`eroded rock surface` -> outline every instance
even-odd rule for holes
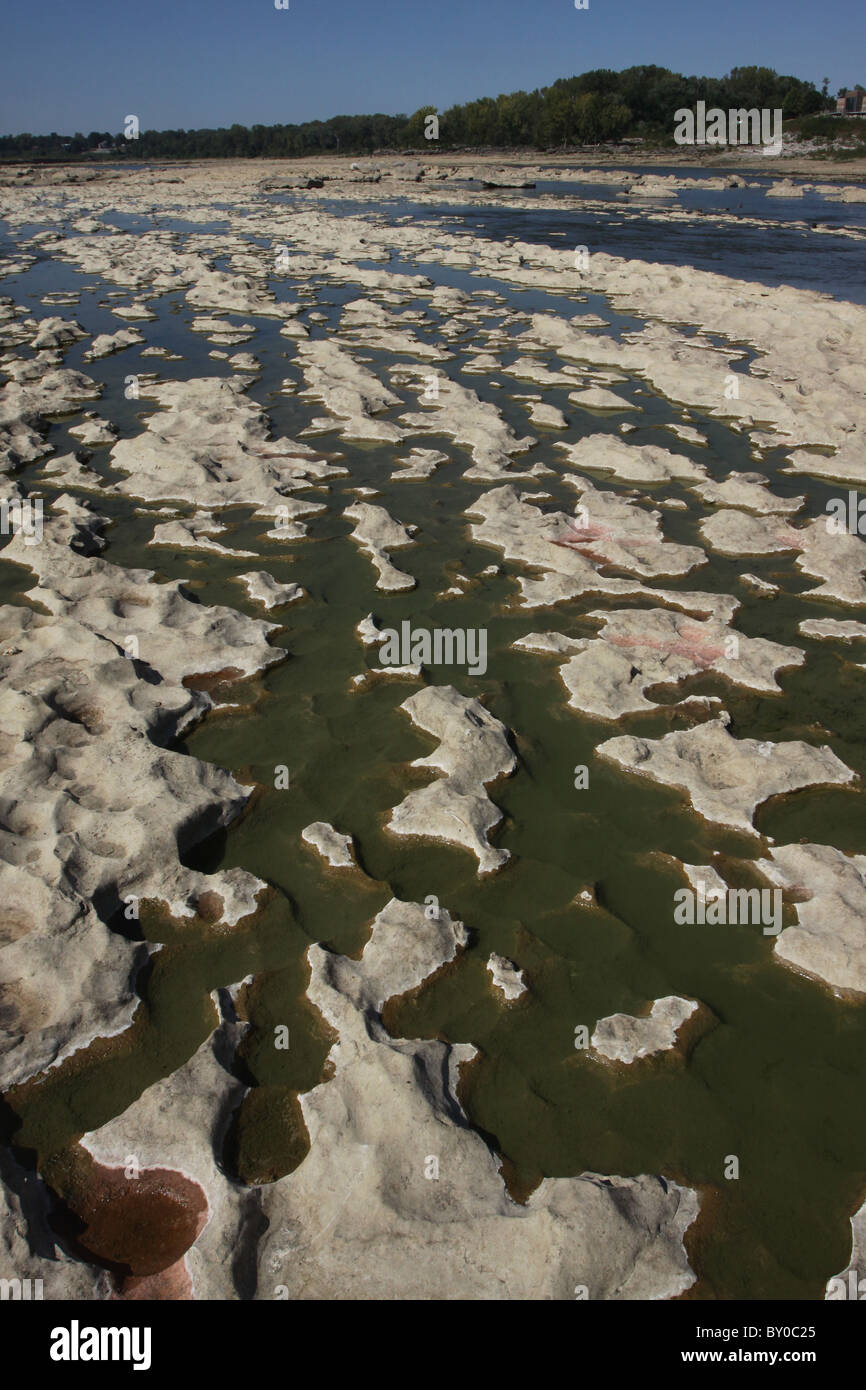
[[[356,868],[352,836],[335,831],[333,826],[326,822],[319,821],[309,824],[301,833],[301,838],[321,855],[324,860],[333,868]]]
[[[676,731],[656,740],[624,736],[608,740],[596,748],[599,757],[610,759],[629,771],[686,792],[696,812],[708,820],[754,834],[753,817],[757,806],[767,798],[811,786],[846,784],[856,776],[829,748],[816,748],[801,741],[765,743],[752,739],[735,739],[722,721],[714,720],[684,731]]]
[[[630,1064],[636,1060],[669,1050],[676,1045],[678,1030],[700,1007],[695,1001],[675,996],[666,996],[653,1002],[648,1015],[635,1017],[621,1013],[609,1016],[598,1021],[591,1037],[592,1050],[605,1060]]]
[[[627,609],[610,612],[600,611],[588,615],[602,624],[600,636],[563,664],[559,673],[569,693],[569,706],[609,720],[658,707],[644,692],[654,686],[680,682],[701,672],[713,671],[742,686],[766,692],[779,691],[775,675],[779,669],[803,664],[806,655],[797,648],[785,647],[761,638],[750,638],[712,617],[702,621],[664,609]]]
[[[666,1180],[645,1176],[628,1179],[586,1173],[577,1178],[545,1180],[524,1206],[509,1199],[493,1153],[466,1120],[456,1093],[461,1065],[475,1054],[470,1045],[392,1038],[380,1023],[383,1001],[416,987],[442,966],[457,959],[466,931],[443,910],[435,921],[419,905],[392,900],[376,918],[360,961],[309,947],[309,998],[338,1036],[329,1053],[334,1076],[300,1097],[310,1150],[296,1170],[256,1193],[254,1218],[244,1212],[244,1193],[217,1168],[208,1138],[215,1114],[223,1116],[217,1138],[239,1096],[239,1084],[218,1060],[235,1035],[227,1024],[178,1072],[151,1088],[122,1115],[83,1140],[100,1163],[118,1165],[133,1151],[142,1163],[176,1169],[200,1184],[208,1199],[207,1225],[185,1257],[197,1297],[234,1297],[243,1267],[254,1267],[254,1296],[260,1299],[487,1298],[570,1299],[581,1282],[594,1300],[673,1297],[694,1281],[681,1240],[699,1211],[696,1193]]]
[[[506,728],[477,700],[464,698],[451,686],[428,687],[409,697],[401,706],[417,726],[441,740],[437,749],[427,757],[415,759],[411,766],[436,768],[446,776],[410,793],[393,811],[387,827],[397,834],[441,839],[463,845],[477,856],[480,874],[500,868],[510,858],[509,851],[489,845],[488,834],[501,820],[501,813],[487,796],[486,787],[499,777],[513,772],[517,760],[508,743]]]
[[[492,953],[489,957],[486,968],[491,977],[492,986],[501,993],[506,1002],[513,1002],[528,991],[521,971],[508,959],[496,953]]]
[[[866,995],[866,856],[845,854],[829,845],[801,844],[773,847],[770,858],[759,862],[759,866],[769,880],[785,890],[794,891],[797,925],[784,928],[774,944],[775,954],[793,967],[822,980],[838,991],[852,991]]]
[[[404,525],[390,516],[384,507],[365,502],[358,502],[345,509],[344,516],[355,523],[352,536],[364,553],[368,554],[378,572],[377,587],[386,591],[405,590],[415,588],[415,579],[397,568],[390,559],[389,550],[414,544],[413,537]]]

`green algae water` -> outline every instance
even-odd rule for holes
[[[388,1028],[397,1036],[473,1043],[479,1055],[463,1072],[461,1096],[467,1115],[505,1159],[511,1190],[526,1194],[545,1176],[660,1173],[701,1190],[702,1214],[686,1237],[698,1299],[815,1299],[850,1256],[850,1218],[866,1186],[866,1008],[780,966],[759,926],[677,926],[672,917],[673,892],[683,883],[672,857],[694,864],[760,858],[763,842],[702,821],[680,793],[628,775],[594,756],[597,744],[621,732],[656,738],[691,719],[668,702],[692,692],[720,697],[738,737],[824,742],[858,774],[866,772],[862,709],[864,678],[843,645],[800,637],[799,620],[839,614],[839,606],[796,597],[808,585],[788,553],[741,562],[719,557],[661,588],[734,594],[741,603],[733,627],[807,650],[806,665],[780,673],[781,694],[759,696],[708,673],[658,694],[659,710],[610,723],[571,711],[554,658],[512,647],[533,629],[591,636],[590,612],[651,602],[596,595],[545,609],[518,608],[518,566],[472,540],[465,511],[492,485],[463,478],[470,456],[446,437],[413,438],[400,447],[346,442],[336,429],[314,441],[349,472],[301,495],[327,504],[298,542],[265,539],[269,524],[242,507],[223,513],[225,545],[255,552],[256,560],[149,546],[156,509],[96,494],[96,510],[110,518],[105,559],[183,581],[191,598],[263,617],[236,578],[256,567],[303,586],[307,597],[267,615],[285,659],[256,678],[214,689],[215,708],[180,744],[183,752],[229,769],[255,792],[245,812],[229,830],[183,852],[184,861],[207,872],[239,865],[270,887],[259,912],[232,929],[142,913],[141,936],[164,944],[137,982],[143,1003],[131,1033],[90,1047],[11,1096],[18,1146],[47,1160],[124,1109],[146,1087],[183,1064],[215,1026],[211,992],[253,977],[238,1005],[250,1025],[235,1065],[251,1090],[227,1160],[249,1182],[266,1182],[292,1170],[306,1151],[290,1105],[327,1075],[328,1031],[305,998],[309,943],[359,956],[373,917],[392,896],[421,903],[431,896],[469,928],[469,947],[454,964],[386,1011]],[[487,790],[504,817],[490,838],[512,856],[500,873],[481,877],[472,854],[447,844],[396,837],[385,828],[392,808],[432,774],[409,766],[436,746],[399,707],[420,683],[380,675],[353,685],[377,660],[355,629],[371,611],[383,626],[486,628],[488,669],[474,678],[461,668],[431,667],[425,678],[479,699],[511,732],[518,768]],[[80,343],[64,359],[107,384],[99,409],[130,436],[153,407],[124,397],[126,374],[154,370],[172,379],[229,373],[186,323],[193,316],[177,295],[157,300],[147,340],[182,354],[182,362],[143,358],[137,348],[88,366]],[[603,1066],[575,1045],[576,1031],[614,1012],[636,1014],[667,993],[701,1000],[703,1018],[681,1047],[625,1067]],[[755,825],[778,843],[812,840],[861,854],[866,848],[864,797],[857,789],[813,789],[762,804]],[[418,581],[413,592],[383,594],[342,513],[365,486],[394,517],[418,527],[414,545],[395,551],[394,562]],[[248,393],[269,411],[274,436],[296,437],[318,408],[279,387],[301,376],[277,324],[259,318],[248,350],[263,364]],[[448,344],[457,354],[441,368],[495,404],[520,436],[531,431],[523,402],[537,387],[460,370],[479,347],[471,332]],[[515,486],[551,495],[544,507],[572,511],[576,500],[552,437],[541,430],[537,446],[514,461]],[[706,465],[714,478],[753,467],[743,435],[693,409],[688,419],[710,442],[706,449],[675,441],[677,450]],[[575,313],[575,302],[436,267],[390,264],[466,290],[495,289],[517,312]],[[644,492],[663,512],[666,539],[701,545],[693,492],[668,481]],[[353,836],[363,874],[338,874],[300,840],[301,829],[317,819]],[[675,444],[663,426],[680,418],[670,404],[636,379],[618,388],[642,407],[634,443]],[[491,951],[516,961],[530,990],[508,1009],[492,993],[485,965]],[[778,475],[779,456],[760,465],[780,495],[806,494],[805,515],[818,515],[838,487]],[[427,481],[392,481],[396,457],[415,445],[443,450],[449,458]],[[569,412],[577,427],[567,438],[616,429],[610,418],[574,409],[564,388],[543,388],[544,400]],[[311,335],[331,333],[356,287],[325,284],[315,306],[329,316]],[[90,332],[117,326],[94,292],[73,312]],[[3,600],[23,602],[27,571],[0,565]],[[621,333],[639,324],[594,296],[584,305]],[[752,596],[739,579],[744,568],[782,586],[773,601]],[[15,296],[45,292],[38,267],[13,283]],[[369,348],[363,358],[382,380],[394,355]],[[78,445],[58,420],[49,437],[59,455]],[[402,403],[382,417],[395,421],[418,397],[397,384]],[[553,470],[537,483],[518,476],[535,461]],[[462,597],[439,598],[459,574],[470,580]],[[51,501],[36,464],[22,478]],[[437,317],[424,297],[403,307],[429,310],[435,342]],[[111,481],[107,449],[90,462]],[[289,1049],[272,1046],[278,1025],[289,1029]],[[622,483],[592,474],[595,485],[625,492]],[[730,1155],[740,1159],[737,1180],[723,1175]],[[274,786],[278,766],[289,768],[288,788]],[[589,787],[574,785],[580,766],[589,769]],[[66,268],[62,287],[86,281]]]

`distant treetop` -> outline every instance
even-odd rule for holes
[[[664,138],[672,136],[675,112],[704,100],[709,108],[781,108],[786,119],[824,110],[828,99],[812,83],[759,66],[735,67],[723,78],[684,76],[654,65],[633,67],[619,72],[603,68],[555,81],[550,87],[481,98],[439,112],[439,133],[435,148],[500,147],[549,147],[617,140],[625,137]],[[190,130],[141,130],[138,140],[126,140],[122,132],[40,136],[25,134],[0,136],[0,157],[36,158],[113,152],[145,159],[228,157],[285,157],[328,153],[369,154],[378,149],[403,149],[425,145],[425,117],[437,109],[427,104],[411,115],[340,115],[324,120],[294,124]]]

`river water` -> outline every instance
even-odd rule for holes
[[[517,568],[470,539],[465,510],[484,489],[463,479],[469,456],[449,440],[429,435],[412,442],[447,452],[449,459],[427,482],[392,482],[394,449],[345,441],[336,429],[318,442],[340,454],[351,475],[312,495],[327,504],[298,543],[270,542],[247,509],[234,509],[223,544],[257,552],[261,561],[149,547],[154,518],[117,499],[98,506],[112,517],[106,559],[183,580],[196,598],[262,616],[232,577],[258,567],[302,585],[310,597],[279,613],[286,660],[256,680],[214,691],[217,702],[251,701],[243,710],[214,710],[181,747],[258,785],[248,812],[228,831],[189,852],[185,861],[205,869],[240,865],[273,886],[263,911],[237,930],[215,934],[145,913],[141,932],[164,945],[139,983],[143,1006],[130,1037],[91,1047],[9,1100],[22,1123],[15,1141],[49,1161],[185,1061],[212,1028],[209,992],[254,974],[239,1073],[274,1101],[318,1082],[328,1044],[305,998],[305,947],[314,940],[357,955],[373,915],[392,895],[422,903],[431,893],[471,930],[470,947],[458,964],[387,1013],[392,1033],[474,1043],[479,1057],[463,1076],[466,1113],[505,1157],[511,1190],[524,1195],[545,1175],[661,1173],[701,1189],[703,1214],[687,1238],[698,1298],[815,1299],[850,1256],[849,1220],[866,1182],[866,1011],[777,965],[760,927],[680,927],[671,920],[672,892],[683,883],[670,858],[706,864],[716,850],[741,866],[758,853],[754,841],[700,821],[680,794],[624,775],[592,757],[598,742],[626,729],[569,710],[555,662],[511,645],[538,628],[587,636],[586,612],[619,605],[594,599],[529,613],[515,606]],[[427,778],[406,766],[435,746],[397,707],[418,685],[386,680],[355,691],[351,678],[369,664],[354,627],[370,611],[390,626],[487,628],[490,657],[485,676],[432,667],[427,677],[477,697],[512,731],[519,762],[514,776],[490,789],[504,821],[491,838],[513,856],[501,873],[479,879],[474,858],[456,847],[398,839],[383,828],[393,806]],[[585,243],[615,254],[708,268],[768,284],[792,283],[865,302],[863,243],[786,228],[811,210],[773,205],[773,230],[618,222],[612,214],[419,205],[399,198],[377,209],[388,218],[412,215],[491,236]],[[797,597],[807,585],[788,554],[741,563],[720,558],[667,587],[733,593],[741,601],[737,629],[808,649],[807,665],[781,675],[782,695],[760,697],[707,675],[687,688],[721,696],[739,738],[822,738],[852,769],[866,773],[862,714],[863,674],[835,648],[798,635],[801,618],[839,616],[838,607]],[[143,327],[148,342],[183,354],[179,363],[141,357],[137,347],[92,365],[81,361],[86,342],[71,347],[64,361],[106,383],[99,411],[130,433],[152,407],[123,397],[126,374],[154,369],[176,379],[229,373],[188,325],[194,315],[179,294],[152,301],[159,318]],[[686,1048],[618,1070],[601,1066],[574,1046],[575,1029],[615,1012],[636,1013],[667,993],[700,999],[708,1020]],[[862,853],[866,848],[866,799],[861,792],[812,790],[762,806],[757,827],[781,843],[807,839]],[[342,514],[358,486],[375,487],[391,515],[419,527],[417,544],[394,557],[419,582],[412,593],[382,596]],[[708,450],[677,441],[661,427],[679,413],[640,381],[617,387],[642,408],[633,442],[665,444],[707,465],[714,477],[754,467],[743,435],[693,409],[688,420],[710,441]],[[302,379],[276,321],[258,318],[251,350],[263,367],[249,394],[268,409],[275,434],[294,436],[322,407],[278,390],[285,376]],[[290,1170],[299,1159],[290,1135],[270,1124],[238,1124],[223,1158],[248,1181],[269,1181]],[[494,289],[512,308],[574,314],[574,302],[435,265],[389,264],[466,290]],[[366,876],[335,877],[300,842],[300,830],[318,819],[353,835]],[[2,287],[41,316],[44,292],[93,285],[96,277],[42,261]],[[538,387],[475,373],[459,377],[527,433],[524,397]],[[497,1002],[484,967],[491,950],[518,962],[531,991],[514,1009]],[[541,461],[556,471],[542,485],[564,510],[575,505],[554,440],[544,433],[518,466]],[[701,545],[693,492],[667,483],[662,496],[688,501],[689,510],[662,509],[668,539]],[[807,493],[806,514],[818,514],[838,488],[777,474],[781,454],[762,466],[780,494]],[[105,285],[61,312],[96,334],[119,326],[102,300]],[[573,410],[565,389],[544,389],[544,399],[574,418],[568,438],[617,428],[608,419]],[[329,320],[310,327],[314,337],[335,331],[342,304],[363,291],[323,283],[315,305]],[[665,708],[627,721],[627,731],[654,738],[679,725]],[[26,603],[27,574],[9,563],[0,566],[0,598]],[[745,567],[783,587],[773,603],[751,596],[738,577]],[[459,573],[472,578],[493,562],[501,569],[457,599],[436,598]],[[637,323],[592,295],[585,306],[622,331]],[[444,370],[457,376],[478,347],[464,338]],[[56,420],[49,436],[59,454],[78,444]],[[367,363],[382,379],[392,355],[369,349]],[[278,1022],[291,1029],[288,1052],[271,1045]],[[435,341],[438,317],[426,297],[404,307],[426,309]],[[840,222],[863,225],[864,208],[843,207]],[[589,790],[573,786],[578,764],[592,768]],[[386,419],[416,405],[416,394],[397,386],[403,401]],[[279,763],[292,771],[287,792],[273,786]],[[739,1179],[723,1178],[728,1155],[740,1158]],[[740,201],[752,189],[698,197]],[[104,448],[91,463],[112,478]],[[574,903],[590,887],[598,905]],[[288,277],[279,296],[302,288]]]

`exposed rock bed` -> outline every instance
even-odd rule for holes
[[[866,855],[846,855],[829,845],[801,844],[772,847],[770,859],[759,861],[759,866],[770,881],[785,890],[797,890],[796,911],[797,925],[786,927],[774,942],[775,955],[790,965],[829,984],[836,991],[866,994]]]
[[[470,508],[470,515],[483,518],[471,526],[474,540],[502,551],[506,559],[518,561],[528,569],[541,572],[540,577],[518,577],[523,607],[545,607],[589,594],[644,595],[666,602],[671,596],[660,590],[649,589],[636,580],[620,579],[600,572],[605,564],[613,564],[641,575],[680,575],[704,559],[698,547],[677,546],[663,540],[657,518],[617,496],[599,493],[583,480],[577,480],[583,496],[590,499],[588,507],[573,517],[564,512],[545,513],[520,496],[511,483],[483,494]],[[683,592],[671,600],[686,609],[697,605],[707,611],[731,608],[725,596],[693,595]]]
[[[351,536],[363,551],[370,557],[377,571],[377,588],[387,591],[412,589],[416,586],[414,578],[397,568],[390,559],[389,550],[413,544],[413,538],[405,526],[391,517],[385,508],[365,502],[358,502],[346,509],[343,516],[356,523]]]
[[[559,674],[569,693],[569,706],[587,713],[609,719],[657,708],[644,692],[650,687],[680,682],[701,672],[713,671],[742,686],[768,692],[780,690],[775,678],[778,669],[803,664],[806,655],[797,648],[785,647],[761,638],[750,638],[712,617],[702,621],[663,609],[626,609],[587,615],[603,623],[599,637],[564,663]]]
[[[304,590],[296,583],[279,583],[267,571],[257,571],[238,576],[238,580],[244,585],[251,600],[269,610],[276,607],[282,607],[304,596]]]
[[[667,996],[653,1002],[649,1013],[643,1017],[635,1017],[620,1013],[599,1020],[591,1036],[591,1045],[594,1052],[607,1061],[630,1064],[639,1059],[672,1049],[676,1044],[678,1031],[699,1007],[695,1001],[673,996]]]
[[[506,1002],[510,1003],[515,1001],[528,991],[521,971],[508,959],[496,953],[492,953],[488,960],[486,968],[491,977],[492,986],[500,992]]]
[[[432,921],[418,905],[392,900],[377,917],[359,962],[311,946],[309,998],[338,1036],[329,1053],[334,1077],[299,1097],[311,1150],[294,1172],[260,1190],[255,1221],[245,1193],[216,1167],[207,1136],[215,1108],[225,1115],[240,1098],[239,1084],[218,1060],[236,1036],[227,1024],[178,1072],[150,1089],[123,1114],[83,1140],[100,1163],[120,1166],[132,1151],[142,1164],[181,1172],[199,1184],[208,1202],[208,1222],[185,1258],[197,1298],[235,1297],[233,1251],[241,1240],[255,1266],[255,1298],[330,1299],[350,1287],[358,1299],[391,1298],[573,1298],[575,1285],[584,1283],[591,1298],[623,1300],[675,1296],[693,1282],[681,1239],[699,1211],[695,1192],[655,1178],[604,1178],[593,1174],[545,1180],[523,1207],[509,1199],[492,1151],[467,1123],[456,1095],[460,1066],[475,1053],[469,1045],[392,1039],[381,1024],[383,1002],[416,986],[461,951],[466,932],[443,911]]]
[[[330,866],[336,868],[352,868],[356,867],[352,837],[337,831],[328,822],[315,822],[305,827],[301,834],[304,841],[319,853]]]
[[[266,333],[253,352],[228,354],[268,326],[287,362],[280,400],[302,438],[334,437],[395,456],[355,481],[351,540],[371,558],[388,606],[417,586],[389,557],[417,531],[390,515],[389,482],[424,482],[440,467],[438,508],[453,504],[456,474],[487,489],[469,511],[468,537],[504,558],[482,570],[470,550],[427,592],[429,547],[418,547],[418,602],[498,600],[598,624],[598,635],[534,632],[514,642],[526,664],[554,655],[574,711],[611,720],[660,714],[652,692],[709,673],[766,699],[780,696],[778,674],[828,654],[754,636],[752,594],[782,595],[790,565],[813,581],[806,602],[866,603],[862,539],[832,533],[812,502],[773,491],[774,450],[785,450],[788,472],[816,479],[865,483],[864,308],[783,286],[772,291],[720,275],[592,253],[579,269],[571,249],[452,231],[414,215],[392,221],[356,211],[365,198],[482,203],[481,183],[504,209],[550,206],[508,193],[570,172],[435,160],[313,161],[311,166],[185,167],[182,197],[163,171],[23,170],[4,190],[4,213],[23,243],[0,267],[10,277],[47,257],[97,279],[103,307],[129,326],[96,335],[57,314],[84,294],[43,294],[46,314],[0,299],[0,461],[11,502],[36,483],[50,492],[45,537],[14,536],[2,555],[37,575],[24,604],[1,610],[0,879],[12,904],[0,942],[5,1086],[129,1028],[138,1005],[135,980],[154,948],[115,929],[125,904],[155,897],[180,921],[227,931],[255,909],[262,882],[239,868],[206,875],[181,864],[189,844],[233,820],[251,788],[171,746],[212,704],[195,685],[255,675],[281,659],[271,624],[201,601],[180,581],[100,559],[107,523],[77,495],[98,494],[153,518],[157,563],[188,563],[197,579],[252,552],[219,542],[231,507],[271,521],[260,562],[308,536],[306,522],[350,473],[333,454],[273,433],[250,379],[273,365]],[[220,991],[221,1025],[194,1056],[85,1141],[103,1168],[104,1192],[125,1198],[123,1167],[130,1151],[170,1186],[189,1184],[205,1225],[154,1285],[180,1297],[572,1297],[579,1283],[595,1298],[673,1297],[694,1282],[681,1239],[697,1212],[697,1194],[659,1177],[546,1179],[524,1207],[508,1197],[493,1153],[462,1112],[457,1079],[474,1046],[392,1038],[381,1018],[387,1001],[460,964],[471,937],[448,913],[394,900],[377,916],[360,960],[310,946],[308,998],[335,1031],[329,1077],[292,1102],[309,1153],[289,1175],[254,1190],[228,1178],[222,1152],[230,1119],[248,1094],[235,1055],[246,1030]],[[732,737],[726,717],[683,730],[678,725],[722,700],[700,695],[667,706],[675,733],[601,742],[598,756],[683,792],[706,821],[748,832],[763,800],[807,787],[849,785],[856,774],[825,746]],[[400,707],[440,745],[412,765],[443,774],[393,807],[390,833],[467,848],[487,875],[510,858],[487,838],[503,817],[487,790],[518,766],[509,730],[477,700],[431,685]],[[771,957],[847,998],[866,992],[863,930],[866,859],[820,844],[772,845],[754,867],[792,901]],[[567,203],[662,225],[691,215],[672,201],[679,189],[739,187],[743,181],[581,170],[602,192]],[[613,1014],[597,1023],[595,1053],[624,1064],[671,1048],[695,1001],[666,995],[645,1019]],[[172,293],[202,355],[215,343],[208,377],[163,381],[135,366],[180,362],[185,354],[148,343]],[[5,1193],[4,1253],[17,1271],[42,1273],[48,1240],[35,1207]],[[130,365],[142,415],[87,411],[102,384],[62,363],[69,351],[112,381]],[[772,580],[737,571],[744,596],[743,630],[730,626],[740,603],[710,581],[716,559],[778,556]],[[299,833],[348,893],[353,840],[320,820]],[[227,577],[266,611],[295,602],[305,590],[235,564]],[[108,1297],[112,1280],[61,1255],[51,1274],[69,1297]],[[176,209],[203,230],[117,232],[108,211],[147,215]],[[529,994],[520,969],[485,949],[489,987],[507,1004]],[[457,289],[388,267],[389,258],[464,270],[485,288]],[[850,643],[866,634],[863,623],[820,617],[798,623],[802,637]],[[578,313],[530,312],[489,285],[570,297]],[[725,428],[765,472],[719,471],[715,431]],[[361,703],[377,699],[376,677],[422,678],[421,667],[377,669],[350,679]],[[691,887],[723,893],[727,883],[712,864],[681,865]],[[545,509],[539,486],[577,492],[575,511]],[[852,1267],[862,1271],[862,1212],[855,1215]],[[367,646],[383,640],[372,616],[357,626]],[[863,191],[815,185],[820,195],[849,201]],[[707,592],[676,587],[704,566]],[[605,295],[604,317],[589,311],[586,295]],[[292,185],[287,207],[267,194]],[[762,603],[769,623],[784,604]],[[594,888],[573,899],[597,907]]]
[[[165,744],[208,708],[209,697],[184,689],[180,681],[218,661],[253,670],[277,654],[265,644],[260,625],[227,610],[211,610],[186,602],[172,585],[152,585],[147,571],[123,571],[48,541],[26,551],[19,535],[8,548],[20,546],[22,564],[37,556],[51,571],[54,588],[41,584],[35,592],[53,616],[14,606],[3,609],[1,661],[3,669],[3,820],[0,871],[7,899],[17,904],[0,957],[5,1012],[3,1085],[18,1082],[102,1036],[127,1028],[138,1004],[132,984],[149,951],[110,930],[109,922],[146,898],[161,899],[176,916],[193,916],[202,893],[217,895],[227,924],[254,910],[261,882],[239,869],[206,875],[181,867],[177,845],[191,842],[237,816],[250,794],[228,772],[166,749]],[[130,635],[137,639],[138,655],[127,655]]]
[[[316,485],[323,479],[338,471],[307,446],[287,439],[271,440],[265,412],[244,396],[246,382],[238,378],[206,378],[198,380],[148,385],[142,394],[164,408],[148,417],[146,431],[132,439],[121,439],[112,449],[111,466],[129,475],[114,487],[118,493],[151,501],[185,500],[192,496],[200,507],[254,506],[257,515],[277,517],[285,539],[305,534],[300,518],[322,511],[322,503],[298,499],[290,494]]]
[[[620,736],[600,744],[596,751],[600,757],[610,759],[629,771],[686,792],[696,812],[708,820],[754,834],[753,817],[758,805],[768,798],[810,786],[846,784],[856,776],[829,748],[816,748],[799,740],[780,744],[733,738],[723,721],[714,720],[684,731],[675,731],[657,740]]]
[[[445,776],[411,793],[393,811],[387,827],[394,833],[447,840],[464,846],[477,856],[480,874],[497,870],[510,859],[509,851],[489,845],[488,834],[499,822],[502,815],[485,792],[488,784],[513,771],[517,761],[508,743],[504,726],[488,712],[478,700],[464,698],[451,686],[425,688],[408,698],[401,706],[417,726],[441,740],[437,749],[427,757],[415,759],[411,766],[439,769]]]

